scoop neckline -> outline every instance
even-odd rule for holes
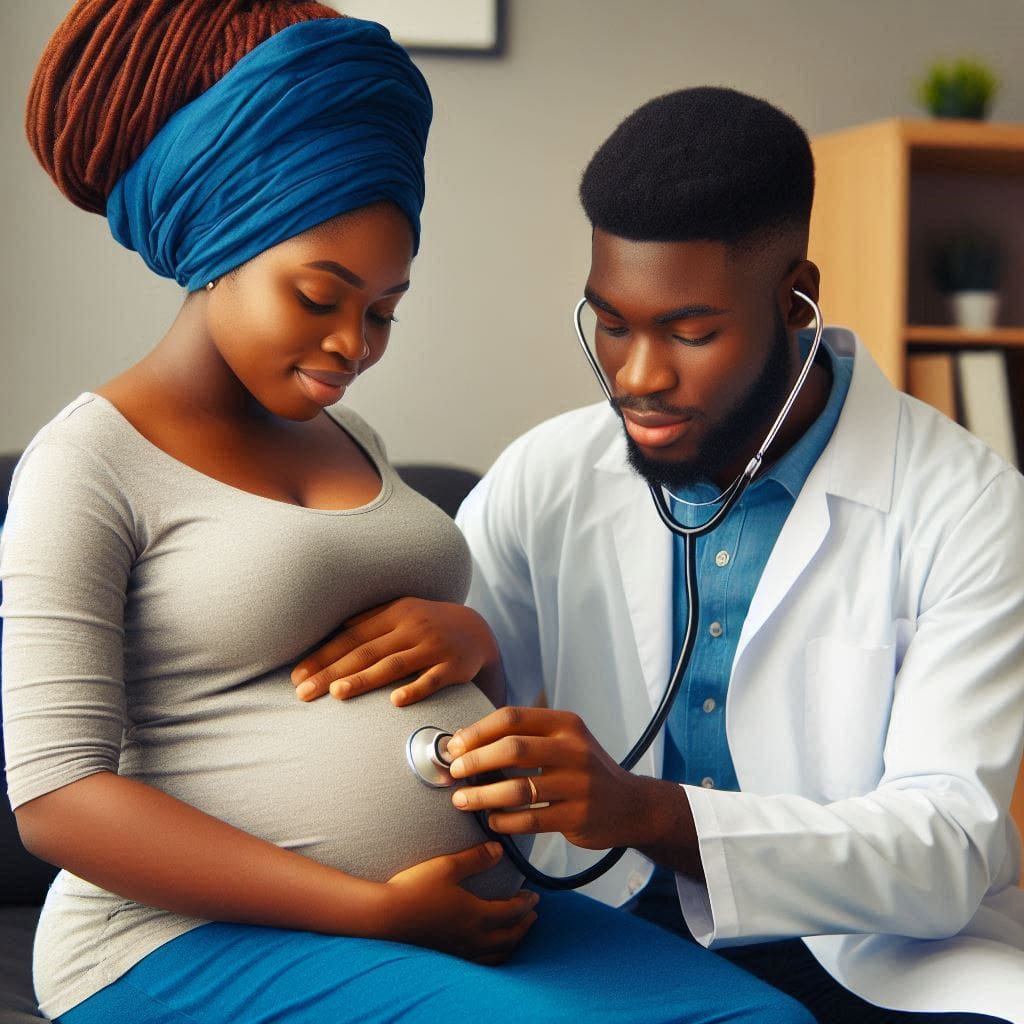
[[[323,410],[337,427],[356,445],[373,467],[381,481],[381,489],[369,503],[350,508],[338,509],[322,509],[279,500],[249,491],[211,476],[171,455],[142,434],[110,400],[95,392],[84,392],[82,398],[98,401],[101,407],[110,411],[131,437],[178,470],[220,489],[230,491],[256,501],[287,509],[293,509],[300,512],[332,516],[355,515],[371,512],[383,505],[393,494],[393,471],[388,463],[383,462],[354,435],[329,408]]]

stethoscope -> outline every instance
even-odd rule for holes
[[[699,614],[696,556],[696,539],[714,530],[740,499],[760,469],[763,459],[795,402],[809,374],[821,343],[823,323],[820,307],[810,296],[793,287],[792,293],[812,308],[815,321],[815,334],[798,378],[759,448],[736,479],[714,500],[700,504],[720,505],[701,525],[687,526],[677,521],[672,513],[662,487],[650,485],[650,492],[660,518],[670,531],[684,540],[684,576],[687,601],[687,621],[681,648],[660,703],[640,737],[619,764],[626,771],[632,770],[649,748],[664,725],[682,684],[695,644]],[[562,877],[548,875],[532,865],[509,836],[493,832],[487,824],[485,812],[475,812],[482,829],[488,837],[499,841],[509,859],[528,881],[547,889],[562,890],[578,888],[593,881],[608,871],[626,853],[626,848],[611,849],[592,865],[575,874]],[[406,755],[411,769],[426,784],[435,788],[450,788],[456,782],[447,770],[450,763],[446,747],[451,734],[432,726],[424,726],[412,733],[407,742]],[[575,305],[573,320],[577,338],[607,400],[621,419],[621,414],[599,364],[587,341],[580,317],[588,299],[583,298]]]

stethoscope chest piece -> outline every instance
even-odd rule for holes
[[[452,734],[434,726],[423,726],[412,733],[409,737],[406,748],[407,761],[414,774],[424,783],[433,788],[450,788],[455,782],[449,771],[450,758],[447,753],[447,743],[452,738]]]

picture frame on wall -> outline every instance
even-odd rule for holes
[[[331,6],[348,15],[378,22],[386,26],[395,40],[411,53],[451,56],[499,57],[505,52],[506,0],[364,0],[329,0]]]

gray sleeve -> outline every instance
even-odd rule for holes
[[[130,511],[116,478],[96,456],[63,442],[42,440],[32,445],[16,471],[8,517],[0,545],[0,577],[3,583],[3,706],[8,794],[13,807],[96,772],[118,768],[124,722],[123,629],[125,594],[134,555]]]

